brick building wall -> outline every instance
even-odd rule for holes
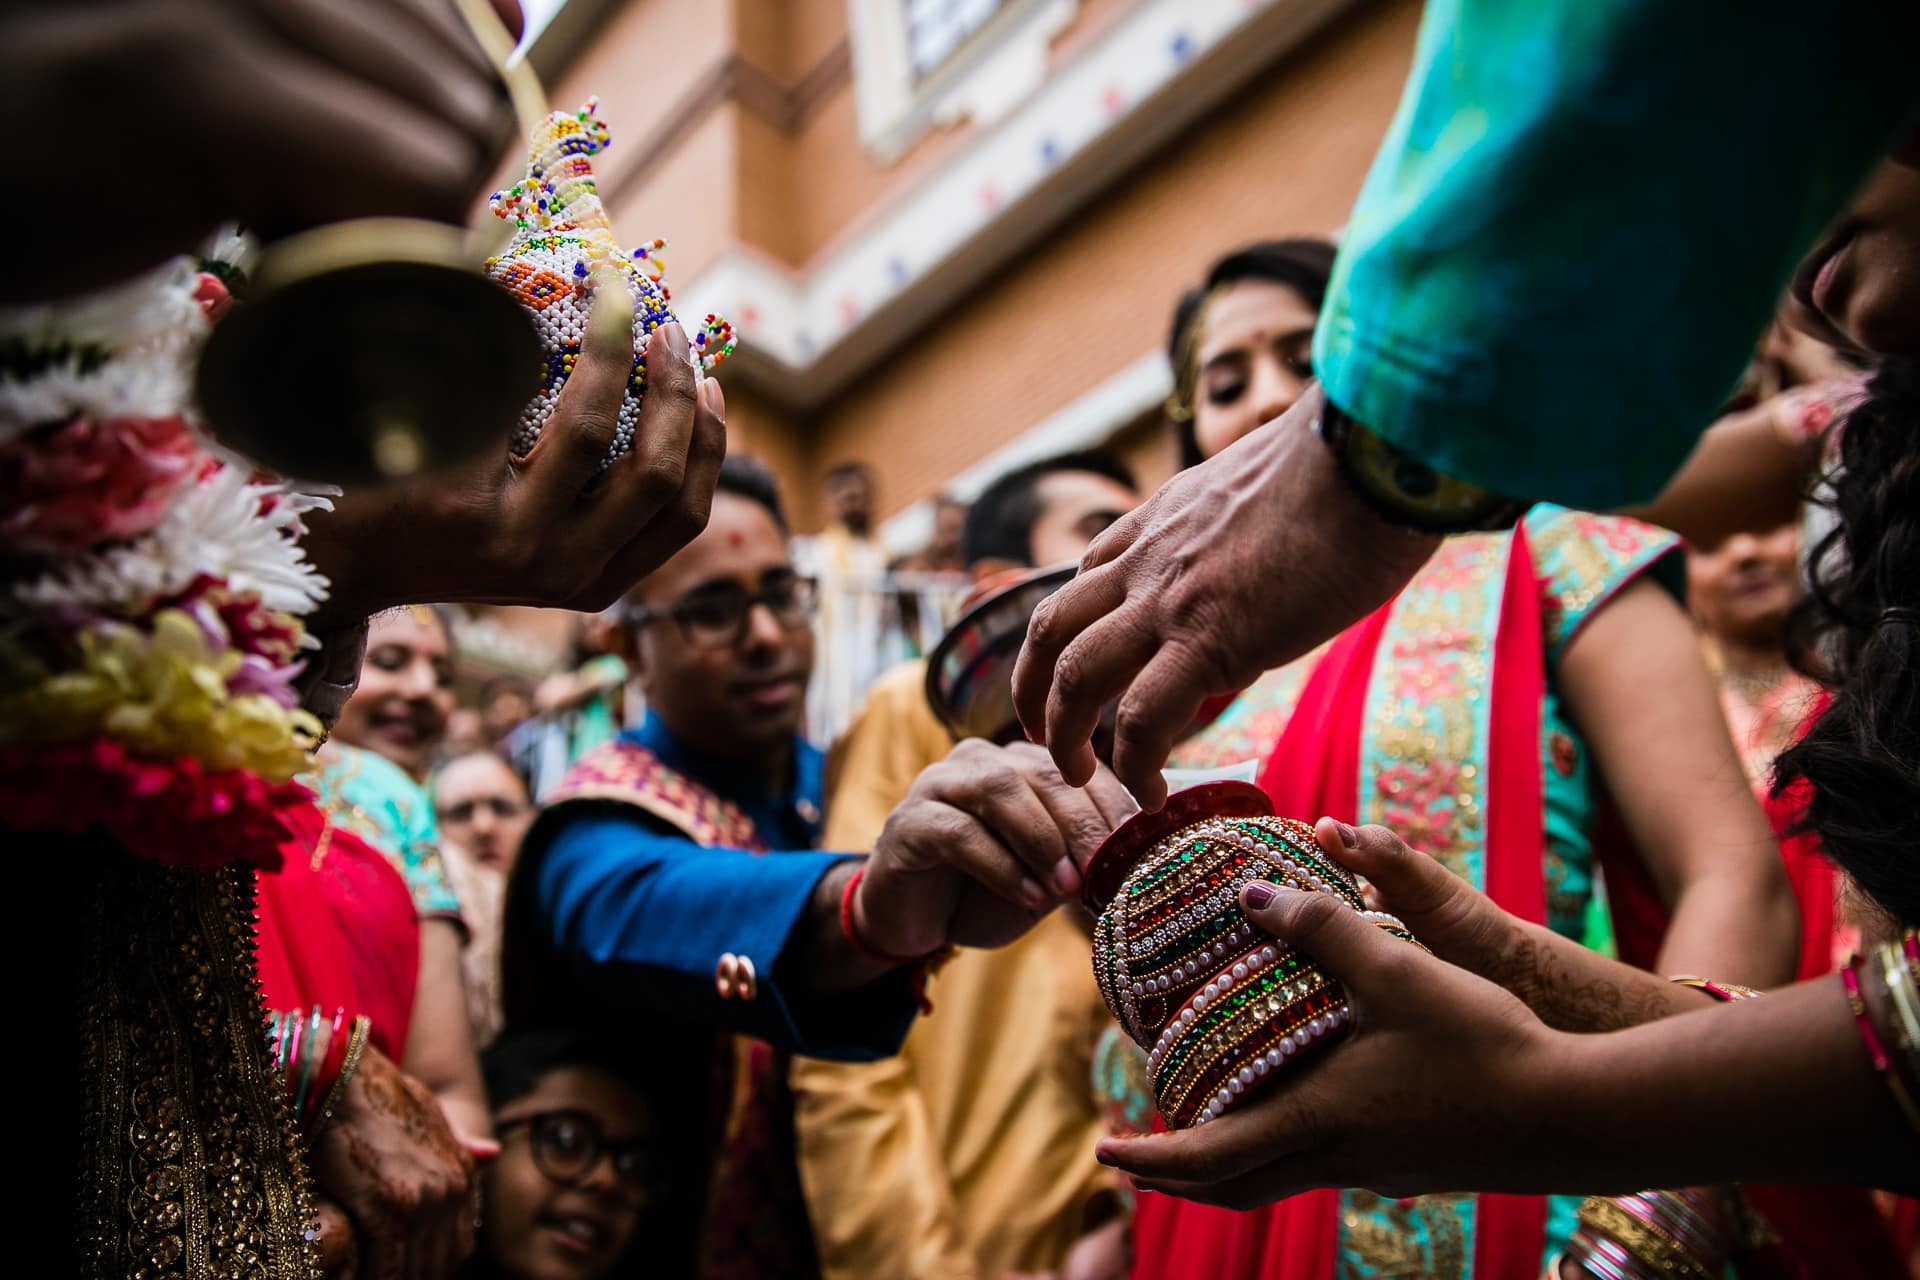
[[[1218,252],[1252,238],[1334,230],[1342,223],[1399,95],[1420,13],[1416,0],[1376,0],[1351,6],[1146,157],[1073,196],[1079,205],[1047,235],[939,309],[885,336],[884,350],[823,396],[796,391],[802,375],[749,355],[725,373],[732,447],[764,458],[785,480],[800,529],[817,525],[817,481],[828,466],[853,457],[868,461],[879,475],[883,515],[931,496],[955,476],[1161,346],[1172,302]],[[930,128],[892,162],[881,162],[860,140],[845,0],[632,0],[618,6],[552,86],[557,105],[598,93],[616,142],[600,163],[602,191],[624,238],[668,237],[670,280],[680,292],[728,254],[745,254],[803,274],[865,236],[899,199],[964,154],[983,135],[973,123]],[[1046,52],[1050,69],[1066,68],[1139,7],[1141,0],[1082,0]],[[1114,424],[1118,445],[1150,483],[1171,471],[1173,453],[1157,423],[1142,416]],[[755,328],[742,322],[743,343],[751,352]]]

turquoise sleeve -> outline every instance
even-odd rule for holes
[[[1316,337],[1314,362],[1331,400],[1351,416],[1442,471],[1513,496],[1600,511],[1653,496],[1682,461],[1741,374],[1795,267],[1894,139],[1920,97],[1920,4],[1846,0],[1817,7],[1771,0],[1429,0],[1406,90],[1350,218]]]

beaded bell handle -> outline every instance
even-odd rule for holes
[[[546,118],[550,109],[546,92],[528,59],[513,57],[517,43],[490,0],[453,0],[457,9],[505,85],[522,142],[531,136]],[[511,238],[512,226],[491,218],[482,218],[476,232],[486,244],[485,257],[490,257]]]
[[[530,133],[549,113],[547,97],[537,75],[526,58],[514,59],[516,42],[489,0],[454,0],[456,7],[507,87],[514,113],[524,136]]]

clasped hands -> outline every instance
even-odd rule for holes
[[[1404,920],[1425,949],[1393,939],[1327,894],[1278,889],[1263,903],[1260,884],[1242,894],[1241,907],[1256,925],[1308,953],[1343,984],[1354,1013],[1352,1034],[1320,1058],[1291,1069],[1251,1103],[1205,1126],[1177,1133],[1106,1140],[1097,1158],[1131,1175],[1142,1189],[1234,1208],[1251,1208],[1315,1188],[1363,1187],[1394,1198],[1461,1187],[1532,1191],[1551,1176],[1558,1149],[1549,1134],[1571,1032],[1607,1032],[1709,1005],[1711,998],[1592,952],[1541,927],[1521,921],[1382,826],[1352,828],[1323,817],[1315,831],[1323,849],[1366,880],[1369,904]]]
[[[970,739],[920,774],[905,800],[892,811],[875,845],[853,903],[853,928],[868,947],[888,955],[917,958],[947,946],[995,947],[1013,941],[1055,906],[1078,895],[1085,866],[1107,835],[1136,808],[1110,772],[1097,768],[1083,788],[1067,784],[1045,751],[1024,742],[1002,747]]]

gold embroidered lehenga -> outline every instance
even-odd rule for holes
[[[255,867],[274,864],[281,815],[313,799],[292,781],[320,727],[294,687],[310,651],[300,619],[324,596],[325,583],[302,559],[300,516],[315,503],[205,449],[187,395],[192,355],[226,292],[220,263],[180,259],[103,294],[43,307],[0,309],[0,822],[11,875],[15,1053],[47,1086],[21,1095],[16,1125],[38,1140],[17,1142],[17,1239],[52,1228],[53,1250],[14,1252],[59,1275],[306,1280],[316,1274],[311,1197],[291,1109],[272,1065],[254,955]]]

